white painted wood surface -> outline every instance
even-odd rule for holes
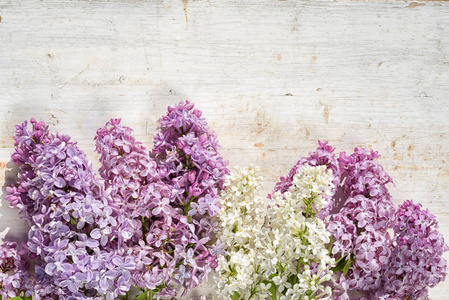
[[[285,174],[299,158],[315,148],[317,139],[328,141],[339,150],[350,152],[355,146],[372,147],[382,154],[380,161],[395,180],[396,187],[390,187],[396,204],[411,198],[429,208],[437,216],[441,230],[449,242],[449,164],[449,2],[320,1],[229,0],[189,1],[185,0],[129,1],[50,1],[0,0],[0,185],[4,186],[8,176],[10,155],[13,150],[14,125],[32,117],[50,123],[53,130],[70,134],[96,163],[93,138],[97,129],[112,117],[122,117],[122,123],[135,129],[135,135],[149,147],[157,126],[156,120],[165,113],[167,106],[185,98],[194,101],[217,134],[231,165],[259,164],[265,179],[264,193],[270,192],[278,177]],[[19,240],[25,237],[26,227],[14,211],[8,208],[2,195],[0,229],[10,239]],[[431,298],[445,300],[449,298],[449,280],[431,291]],[[206,284],[191,295],[211,294],[210,285]]]

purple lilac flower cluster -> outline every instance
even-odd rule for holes
[[[15,144],[16,148],[11,157],[13,162],[18,165],[19,169],[18,178],[18,185],[6,188],[7,194],[6,199],[9,200],[11,206],[17,207],[21,215],[27,219],[30,225],[33,224],[33,216],[38,210],[39,203],[35,202],[32,197],[34,198],[32,186],[31,188],[32,181],[36,176],[33,167],[40,154],[34,151],[37,145],[45,144],[49,142],[49,137],[48,126],[43,122],[38,122],[34,119],[30,120],[32,128],[30,133],[26,120],[22,125],[16,125],[16,132],[14,136]],[[39,192],[34,192],[35,194]]]
[[[31,299],[31,293],[33,285],[32,279],[28,271],[29,253],[26,244],[23,244],[21,249],[19,250],[16,243],[5,241],[0,248],[0,298],[5,299],[10,299],[16,297],[22,297],[27,299]]]
[[[378,290],[381,284],[382,269],[388,262],[391,252],[391,238],[387,230],[393,227],[395,216],[395,208],[390,195],[386,186],[392,179],[375,160],[380,156],[377,152],[365,150],[357,147],[352,155],[348,156],[342,151],[339,158],[342,174],[344,192],[348,197],[342,209],[337,213],[332,215],[327,227],[333,236],[332,253],[337,259],[336,271],[343,271],[343,276],[337,282],[344,288],[341,295],[333,294],[340,299],[349,299],[345,290],[356,290],[365,291]]]
[[[101,168],[100,173],[105,182],[105,186],[111,190],[111,196],[118,206],[120,227],[118,232],[121,232],[120,247],[133,258],[123,262],[123,268],[130,273],[133,283],[142,289],[155,290],[157,285],[167,281],[169,274],[163,273],[163,268],[156,268],[159,264],[164,265],[166,259],[164,255],[165,247],[151,247],[145,244],[148,240],[148,236],[152,234],[166,223],[171,226],[171,213],[163,214],[168,210],[161,209],[157,210],[153,209],[155,205],[170,197],[170,188],[160,182],[156,164],[151,158],[146,148],[131,135],[133,129],[120,125],[120,119],[112,119],[102,128],[98,129],[96,137],[96,150],[100,155]],[[154,229],[149,233],[148,223],[150,219]],[[127,243],[123,243],[126,238]]]
[[[226,162],[218,152],[219,146],[216,134],[210,131],[204,118],[201,118],[201,110],[194,109],[194,105],[188,101],[181,101],[178,105],[169,107],[167,114],[159,119],[159,133],[154,136],[154,147],[152,152],[158,165],[161,181],[171,187],[171,198],[157,205],[163,208],[168,207],[173,215],[175,230],[169,234],[166,230],[161,233],[168,236],[173,249],[173,263],[176,268],[174,277],[176,282],[185,287],[185,291],[197,286],[217,265],[217,247],[211,244],[212,233],[217,230],[217,224],[216,215],[221,212],[219,204],[219,192],[224,186],[225,175],[229,173]]]
[[[30,226],[28,245],[22,251],[34,255],[35,275],[16,272],[23,282],[35,282],[23,290],[39,299],[112,299],[120,295],[126,299],[131,286],[136,285],[145,296],[164,295],[175,297],[179,289],[174,283],[183,286],[183,295],[196,286],[217,266],[217,255],[220,249],[212,244],[212,234],[216,229],[215,215],[220,212],[218,195],[224,184],[224,176],[229,173],[226,163],[218,152],[219,147],[216,135],[208,129],[206,121],[189,101],[182,102],[170,108],[168,114],[160,119],[160,133],[154,137],[155,146],[151,155],[140,142],[134,139],[131,128],[120,125],[120,119],[113,119],[97,131],[96,150],[100,155],[100,178],[94,170],[85,155],[67,135],[49,133],[48,126],[31,118],[31,130],[26,122],[16,126],[15,143],[16,149],[11,158],[19,167],[17,184],[7,188],[7,199],[13,207],[17,207]],[[8,288],[8,293],[19,293],[24,284],[20,283],[4,269],[2,274],[4,290],[8,284],[16,287],[15,292]],[[10,257],[16,247],[5,243],[5,256]],[[13,255],[18,264],[22,262]]]
[[[327,165],[327,170],[332,170],[333,180],[333,188],[332,192],[334,195],[340,184],[340,165],[338,160],[333,152],[335,149],[330,146],[327,141],[324,142],[318,141],[319,145],[318,148],[314,151],[309,152],[309,156],[301,158],[290,171],[286,177],[281,177],[279,182],[275,186],[274,191],[269,195],[269,199],[273,193],[280,191],[282,194],[289,190],[289,189],[292,184],[293,178],[301,167],[306,164],[313,166]],[[331,196],[326,196],[326,204],[319,213],[318,216],[323,219],[329,215],[335,202]]]
[[[396,222],[394,226],[394,231],[395,237],[391,256],[387,266],[384,269],[384,274],[382,284],[382,289],[373,295],[372,299],[428,299],[428,288],[433,287],[445,279],[447,272],[447,261],[442,257],[443,253],[449,249],[443,238],[442,234],[437,231],[438,225],[435,216],[429,213],[428,209],[424,210],[421,209],[421,204],[414,204],[411,200],[407,200],[398,209]]]
[[[120,119],[113,119],[97,131],[96,142],[96,151],[101,154],[100,159],[101,164],[100,173],[105,180],[105,185],[111,189],[111,194],[120,207],[120,214],[127,223],[122,223],[122,231],[127,233],[130,238],[127,243],[121,245],[134,259],[134,266],[130,271],[134,282],[145,294],[150,292],[154,295],[165,295],[176,296],[177,289],[169,285],[174,279],[173,274],[178,272],[178,265],[180,258],[180,253],[184,248],[181,241],[188,238],[185,231],[186,227],[190,231],[187,217],[179,213],[173,205],[172,187],[161,181],[157,164],[143,145],[131,135],[133,129],[120,125]]]
[[[85,155],[67,135],[60,134],[54,135],[49,133],[48,128],[43,122],[37,122],[31,119],[32,129],[28,129],[27,122],[16,126],[15,143],[16,149],[12,157],[14,162],[19,165],[19,184],[7,189],[8,194],[6,198],[13,206],[17,206],[30,225],[28,241],[29,251],[37,257],[35,263],[35,278],[36,282],[33,293],[37,299],[105,299],[112,299],[128,290],[131,282],[129,272],[121,269],[123,262],[131,259],[117,247],[120,239],[127,239],[120,233],[117,212],[109,191],[104,189],[104,182],[97,177]]]

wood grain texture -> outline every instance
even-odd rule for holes
[[[134,1],[48,1],[0,0],[0,184],[3,188],[11,175],[10,155],[13,150],[14,125],[32,117],[48,122],[53,130],[70,134],[97,165],[93,139],[96,130],[112,117],[122,117],[122,123],[135,129],[135,136],[150,148],[159,116],[164,114],[167,106],[184,99],[193,100],[219,136],[223,155],[234,165],[244,166],[250,163],[260,165],[264,178],[264,193],[271,191],[279,176],[286,174],[297,160],[315,148],[318,140],[328,140],[337,150],[350,152],[356,146],[372,148],[383,154],[380,160],[397,185],[390,190],[397,205],[408,198],[420,202],[437,216],[442,233],[449,239],[449,205],[447,201],[449,177],[449,2],[293,1],[251,0],[199,1],[176,0]],[[9,239],[18,240],[25,238],[26,226],[7,205],[2,197],[0,228]],[[449,298],[449,281],[431,290],[431,298],[444,300]],[[212,294],[211,284],[206,284],[189,295]]]

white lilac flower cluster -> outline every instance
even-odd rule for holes
[[[326,170],[326,166],[315,166],[303,165],[293,177],[292,184],[285,193],[277,192],[271,195],[272,200],[267,207],[258,194],[260,186],[260,177],[256,177],[256,170],[253,166],[232,173],[222,200],[223,213],[221,217],[223,230],[220,239],[224,244],[226,254],[220,257],[216,280],[218,292],[221,297],[235,299],[267,298],[276,299],[329,299],[331,295],[331,287],[327,285],[332,279],[332,268],[335,264],[335,260],[329,256],[329,249],[325,248],[330,241],[330,234],[326,231],[325,224],[317,215],[327,202],[325,198],[333,195],[332,170]]]
[[[219,239],[223,244],[225,254],[218,257],[219,263],[216,273],[216,279],[219,295],[225,298],[236,293],[244,298],[249,298],[259,287],[259,294],[265,294],[268,290],[262,282],[262,277],[258,270],[259,266],[257,249],[256,244],[257,239],[261,234],[261,229],[265,221],[266,207],[262,198],[258,195],[261,185],[262,178],[257,176],[258,168],[251,165],[247,168],[240,169],[236,169],[229,174],[225,182],[226,189],[222,195],[221,202],[222,213],[219,216],[222,230],[219,234]]]

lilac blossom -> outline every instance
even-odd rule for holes
[[[286,192],[292,184],[293,179],[301,167],[306,164],[312,166],[327,165],[327,170],[331,170],[334,177],[333,182],[333,195],[336,192],[340,184],[340,165],[338,160],[333,152],[335,149],[330,146],[327,141],[323,142],[319,141],[318,144],[319,144],[318,148],[314,151],[309,152],[309,156],[301,158],[294,166],[286,177],[281,177],[279,182],[276,185],[273,191],[269,196],[271,198],[272,194],[278,191],[282,193]],[[331,196],[326,196],[326,204],[324,208],[320,211],[319,216],[323,219],[330,214],[333,207],[334,201]]]
[[[211,243],[211,235],[216,229],[216,215],[220,212],[218,192],[224,188],[225,175],[229,173],[226,163],[218,152],[219,146],[216,135],[210,131],[200,110],[194,109],[194,104],[187,101],[181,101],[178,105],[169,107],[167,114],[159,119],[159,133],[154,136],[154,146],[152,151],[158,164],[162,181],[173,188],[171,203],[174,211],[181,216],[176,219],[176,229],[177,233],[173,235],[174,258],[185,267],[176,271],[175,280],[185,288],[183,295],[189,290],[197,286],[217,265],[216,254],[217,249]]]
[[[101,168],[100,173],[119,209],[119,243],[124,252],[128,253],[133,257],[132,261],[115,257],[115,265],[123,267],[126,278],[130,278],[132,285],[136,285],[146,293],[149,289],[153,293],[159,292],[170,280],[170,274],[173,270],[165,270],[158,266],[168,266],[167,261],[171,261],[174,257],[170,254],[175,250],[168,235],[176,229],[172,219],[177,218],[177,213],[170,204],[172,193],[170,187],[161,181],[156,163],[145,147],[132,136],[132,128],[120,125],[120,119],[111,119],[104,127],[99,129],[96,136],[96,150],[100,155]],[[99,240],[102,236],[101,230],[96,230],[93,237]]]
[[[227,164],[219,154],[216,136],[209,129],[199,110],[193,109],[193,104],[185,100],[178,105],[168,107],[168,114],[159,119],[160,133],[154,136],[154,147],[151,155],[141,143],[135,140],[129,127],[120,125],[120,119],[113,119],[97,131],[96,142],[101,164],[100,173],[105,182],[105,186],[111,190],[111,197],[116,200],[121,215],[125,218],[129,218],[127,228],[131,228],[129,241],[120,244],[127,252],[134,256],[135,269],[130,271],[134,283],[145,293],[175,297],[179,288],[171,284],[175,282],[183,286],[183,296],[189,290],[197,286],[217,264],[215,249],[211,241],[211,234],[216,229],[215,216],[220,210],[218,203],[218,192],[223,188],[224,176],[228,173]]]
[[[18,249],[18,245],[14,242],[4,241],[0,248],[0,298],[5,299],[10,299],[16,297],[30,297],[34,282],[34,277],[29,272],[29,262],[32,256],[27,248],[26,244],[22,244],[21,249]]]
[[[342,152],[339,158],[339,162],[343,184],[343,193],[348,197],[340,211],[331,215],[327,227],[333,237],[333,241],[331,251],[337,261],[336,271],[342,271],[344,276],[339,277],[339,285],[346,287],[339,293],[334,293],[335,298],[348,299],[347,290],[357,290],[368,294],[380,288],[383,268],[387,265],[391,255],[391,237],[387,230],[392,229],[395,218],[395,209],[386,185],[392,182],[391,178],[375,160],[380,156],[377,152],[366,150],[362,148],[355,148],[354,153],[349,156]]]
[[[421,204],[414,204],[411,200],[407,200],[399,207],[394,226],[394,242],[392,245],[392,253],[387,265],[383,269],[384,275],[382,278],[382,289],[375,294],[376,297],[387,297],[401,299],[426,299],[428,294],[428,289],[435,286],[446,278],[447,270],[447,262],[443,257],[443,253],[449,249],[441,233],[437,232],[438,224],[434,215],[430,214],[429,209],[423,210]]]
[[[59,134],[50,134],[45,124],[31,119],[32,130],[28,129],[27,122],[16,126],[15,143],[16,148],[12,156],[13,161],[19,165],[18,184],[8,188],[6,198],[13,207],[17,207],[23,217],[27,219],[30,226],[28,244],[29,251],[36,256],[35,263],[36,282],[33,289],[36,299],[62,298],[67,299],[93,299],[102,298],[113,299],[123,291],[123,285],[118,288],[116,280],[108,280],[104,275],[108,269],[108,258],[127,255],[118,247],[119,235],[117,226],[124,220],[114,220],[118,216],[117,207],[102,179],[97,177],[85,155],[67,135]],[[96,230],[100,230],[102,235],[98,242],[96,238]],[[113,279],[124,277],[122,273]],[[131,281],[126,279],[129,288]]]

